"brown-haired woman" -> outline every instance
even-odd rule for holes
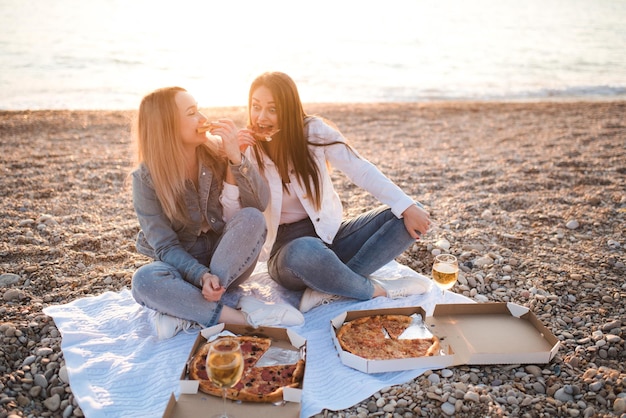
[[[397,297],[422,293],[428,289],[429,283],[413,277],[384,281],[373,280],[369,276],[399,255],[422,234],[427,232],[430,222],[428,212],[347,144],[342,134],[323,119],[305,114],[296,85],[288,75],[280,72],[268,72],[257,77],[250,86],[248,104],[249,128],[239,131],[240,145],[268,181],[271,192],[270,204],[265,212],[268,232],[262,259],[268,259],[268,269],[272,278],[286,288],[294,290],[304,290],[300,306],[302,312],[341,297],[365,300],[378,296]],[[374,209],[351,220],[343,221],[342,204],[333,186],[330,174],[330,166],[341,170],[354,183],[368,191],[386,206]]]

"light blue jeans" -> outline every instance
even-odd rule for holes
[[[263,214],[257,209],[248,207],[242,209],[227,223],[221,236],[215,233],[201,234],[189,252],[195,258],[204,265],[209,267],[211,273],[219,277],[221,285],[227,288],[236,286],[248,278],[253,271],[260,252],[265,240],[267,231]],[[222,301],[210,302],[203,298],[200,288],[184,280],[179,271],[171,265],[160,261],[156,261],[140,267],[134,274],[132,281],[132,295],[139,304],[165,314],[195,322],[207,327],[217,324],[223,307]]]
[[[415,241],[406,230],[403,220],[396,217],[388,207],[382,207],[363,214],[353,219],[343,222],[332,245],[325,244],[315,233],[314,228],[309,218],[292,224],[281,225],[268,262],[268,268],[271,278],[286,288],[293,290],[303,290],[307,287],[326,293],[362,300],[367,300],[373,298],[374,286],[368,276],[400,255]]]

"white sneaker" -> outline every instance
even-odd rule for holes
[[[154,319],[158,339],[161,340],[172,338],[177,334],[182,331],[188,332],[191,328],[197,328],[197,326],[192,322],[158,312],[155,312]]]
[[[256,328],[260,326],[291,326],[302,325],[305,321],[302,313],[292,306],[288,304],[282,304],[262,301],[252,296],[242,296],[239,302],[239,307],[246,316],[247,322],[251,325]]]
[[[318,306],[319,306],[328,304],[343,298],[341,296],[325,293],[314,290],[308,287],[303,293],[299,307],[299,310],[304,313]]]
[[[390,298],[395,299],[412,295],[417,295],[425,293],[429,290],[430,282],[426,283],[422,280],[420,278],[408,276],[404,276],[396,279],[386,280],[379,279],[373,280],[382,286],[387,293],[387,297]]]

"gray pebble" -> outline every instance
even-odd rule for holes
[[[570,394],[566,392],[564,388],[560,388],[555,392],[554,397],[556,399],[560,401],[565,402],[573,401],[574,397]]]
[[[69,379],[67,369],[67,368],[65,365],[61,367],[59,371],[59,379],[64,383],[69,383]]]
[[[576,220],[571,220],[566,223],[566,228],[573,230],[577,229],[580,225],[578,221]]]
[[[44,400],[44,402],[43,402],[47,409],[53,412],[57,411],[60,407],[61,400],[59,395],[57,394],[56,394]]]
[[[441,405],[441,409],[443,413],[449,416],[451,416],[455,414],[455,405],[452,404],[448,402],[445,402]]]
[[[370,413],[373,413],[377,411],[378,410],[378,406],[377,406],[376,402],[372,401],[369,401],[367,404],[367,408]]]
[[[48,384],[48,382],[45,376],[41,374],[36,374],[34,377],[34,381],[36,385],[41,387],[43,388],[47,388]]]
[[[546,389],[544,384],[540,382],[536,382],[532,384],[532,386],[535,391],[536,392],[540,394],[544,394],[546,393]]]
[[[4,273],[0,274],[0,287],[8,287],[14,285],[18,283],[20,279],[20,276],[16,274],[10,273]]]
[[[589,385],[589,389],[594,392],[599,392],[604,386],[604,382],[602,381],[597,381],[595,382],[594,382]]]

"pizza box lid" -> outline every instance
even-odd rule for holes
[[[459,365],[514,364],[546,364],[557,354],[560,342],[537,318],[528,308],[512,303],[493,302],[487,303],[445,304],[436,306],[432,316],[425,316],[423,308],[393,308],[363,311],[353,311],[344,313],[331,320],[332,336],[342,362],[346,365],[367,373],[397,371],[420,368],[435,369]],[[386,360],[368,360],[343,351],[336,337],[336,333],[344,321],[364,316],[384,314],[398,314],[409,315],[420,312],[429,330],[441,340],[442,355],[418,358]]]
[[[485,303],[455,304],[441,304],[436,306],[432,316],[426,319],[431,331],[454,348],[454,365],[519,364],[545,364],[550,362],[559,349],[560,341],[535,315],[529,308],[512,303],[500,302]]]
[[[296,349],[301,351],[302,355],[306,356],[306,340],[294,331],[285,328],[263,327],[255,328],[246,325],[224,324],[217,325],[201,330],[190,351],[187,362],[180,376],[180,394],[178,400],[172,393],[162,418],[175,418],[195,416],[203,416],[209,411],[220,412],[223,408],[223,402],[221,398],[203,393],[199,389],[199,382],[188,378],[188,366],[195,353],[210,337],[223,331],[229,331],[237,335],[251,335],[263,337],[268,337],[272,339],[272,346]],[[227,399],[227,411],[239,417],[254,416],[258,418],[269,417],[299,417],[302,389],[285,388],[283,396],[285,401],[278,405],[267,403],[245,402],[233,402]]]
[[[429,369],[435,369],[444,368],[452,365],[454,357],[451,348],[443,340],[441,343],[442,355],[437,356],[414,358],[393,359],[381,360],[369,360],[351,353],[343,350],[336,336],[337,332],[344,322],[367,316],[395,314],[409,316],[414,314],[418,314],[425,318],[425,311],[420,307],[405,307],[403,308],[393,308],[352,311],[344,312],[331,320],[331,326],[332,330],[331,335],[340,358],[343,364],[366,373],[375,373],[399,371],[422,368]]]

